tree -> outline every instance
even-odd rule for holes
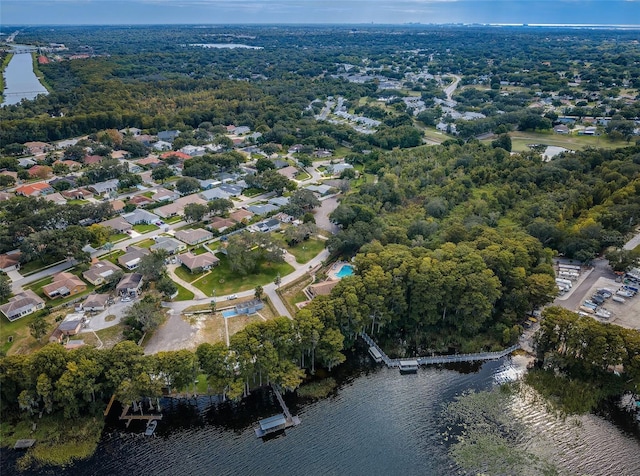
[[[322,204],[311,190],[301,189],[297,190],[291,195],[289,204],[301,208],[305,212],[311,211],[313,209],[320,206]]]
[[[227,248],[227,257],[229,261],[230,268],[234,271],[242,275],[246,275],[256,272],[259,266],[263,261],[276,262],[282,262],[284,259],[284,254],[281,248],[275,243],[271,239],[268,234],[262,233],[250,233],[245,231],[229,237]]]
[[[7,300],[11,296],[12,292],[12,288],[11,281],[6,274],[0,272],[0,301],[3,302]]]
[[[165,274],[166,268],[165,260],[169,254],[164,250],[157,250],[146,255],[141,258],[138,267],[138,272],[143,275],[144,279],[147,281],[156,282]]]
[[[257,159],[255,166],[259,174],[267,170],[271,170],[276,168],[274,162],[266,158],[260,157],[262,158]]]
[[[29,325],[30,333],[36,340],[40,340],[47,332],[48,328],[48,324],[44,315],[38,313]]]
[[[229,209],[233,208],[234,205],[233,202],[227,199],[219,198],[211,200],[207,204],[209,212],[215,215],[223,215],[227,213]]]
[[[200,190],[200,184],[197,179],[190,177],[184,177],[177,180],[175,186],[176,190],[182,195],[187,195],[196,192]]]
[[[156,284],[156,289],[166,297],[169,298],[175,294],[178,290],[177,285],[167,275],[163,275]]]
[[[640,255],[633,250],[617,249],[606,252],[605,256],[614,272],[624,272],[637,265],[640,260]]]
[[[155,330],[161,324],[164,319],[164,312],[160,304],[160,300],[154,296],[148,294],[142,300],[135,303],[127,309],[124,318],[125,325],[129,326],[128,332],[124,332],[128,339],[133,340],[137,340],[142,337],[142,334]]]
[[[492,140],[491,146],[494,148],[501,148],[507,151],[507,152],[511,152],[512,148],[512,144],[511,137],[507,134],[503,134],[498,137],[498,138],[493,141]]]
[[[13,177],[9,175],[0,175],[0,187],[3,188],[11,187],[15,185],[16,179]]]
[[[205,217],[209,210],[207,206],[202,204],[194,203],[190,203],[184,206],[184,216],[187,221],[195,222],[200,221]]]
[[[151,175],[152,179],[156,181],[160,181],[162,183],[167,179],[173,176],[173,171],[166,165],[160,165],[152,170]]]
[[[281,278],[279,272],[274,280],[274,284],[277,286],[275,287],[279,287],[281,283]]]
[[[255,287],[254,294],[254,298],[260,300],[262,300],[264,295],[264,291],[262,286],[259,285]]]

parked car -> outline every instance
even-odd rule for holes
[[[227,297],[227,300],[234,300],[238,298],[237,294],[232,294]]]

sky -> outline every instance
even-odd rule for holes
[[[640,25],[640,0],[262,0],[0,0],[0,25],[56,25],[73,24],[88,25],[111,24],[244,24],[277,23],[376,23],[380,24],[429,23],[566,24],[624,25]]]

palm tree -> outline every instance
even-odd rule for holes
[[[255,299],[260,300],[262,300],[264,293],[263,287],[259,285],[257,286],[256,286],[254,294]]]

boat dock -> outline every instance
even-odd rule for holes
[[[18,440],[17,440],[14,446],[14,449],[27,449],[31,447],[35,444],[36,440],[34,439],[20,439]]]
[[[410,362],[417,362],[417,366],[428,365],[467,362],[487,361],[499,359],[520,348],[520,344],[516,344],[508,348],[497,352],[491,352],[464,354],[447,355],[437,356],[426,356],[416,358]],[[373,339],[364,332],[359,335],[370,347],[369,352],[376,362],[384,362],[387,367],[392,368],[398,368],[402,370],[402,363],[406,361],[402,359],[393,359],[389,358]]]
[[[131,405],[126,405],[124,408],[122,413],[119,418],[121,420],[127,420],[126,425],[124,425],[128,428],[132,420],[147,420],[149,424],[153,420],[162,420],[163,414],[146,414],[148,415],[143,414],[137,415],[139,414],[127,414]]]
[[[283,414],[279,414],[259,421],[259,427],[255,429],[256,436],[259,438],[275,433],[300,424],[301,422],[298,416],[292,416],[282,397],[281,393],[276,386],[272,384],[273,391],[283,411]]]

